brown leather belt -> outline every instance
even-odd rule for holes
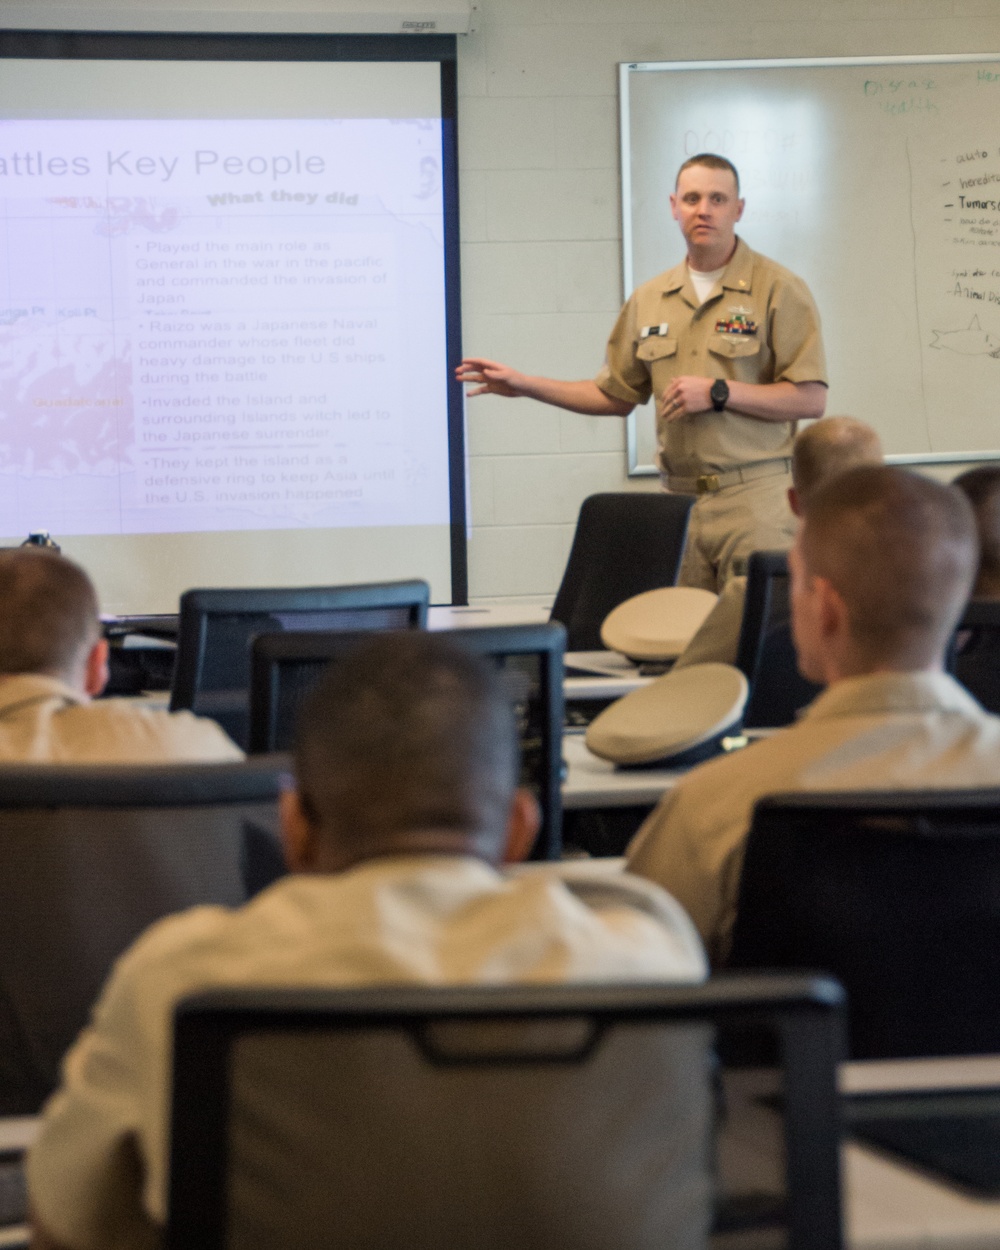
[[[667,476],[665,480],[668,489],[672,492],[686,494],[696,494],[713,493],[726,487],[767,477],[787,474],[791,467],[791,461],[788,457],[779,459],[757,462],[720,473],[712,473],[690,478],[684,477]]]

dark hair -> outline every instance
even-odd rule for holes
[[[975,514],[980,546],[979,569],[974,593],[979,596],[995,598],[1000,596],[1000,465],[983,465],[967,471],[956,477],[952,483],[969,499]]]
[[[802,531],[801,545],[807,572],[827,578],[845,601],[854,642],[870,661],[891,661],[906,657],[919,663],[939,660],[968,597],[977,563],[978,549],[972,508],[959,490],[923,475],[890,466],[867,465],[849,470],[820,485],[810,497]]]
[[[500,854],[519,769],[519,749],[513,705],[494,665],[441,636],[416,631],[376,634],[331,667],[307,701],[300,718],[295,755],[299,789],[305,811],[317,827],[363,849],[387,835],[432,830],[462,832],[481,841],[483,851]]]
[[[712,153],[702,153],[686,159],[678,170],[675,182],[675,190],[679,181],[680,175],[689,168],[697,166],[720,170],[728,170],[735,178],[737,196],[739,196],[740,188],[739,174],[734,164],[726,158]]]
[[[0,674],[42,673],[63,677],[70,675],[99,637],[100,629],[96,592],[87,574],[76,564],[55,552],[38,548],[25,547],[0,552]]]

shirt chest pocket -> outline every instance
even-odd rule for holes
[[[760,352],[761,342],[754,336],[729,336],[717,335],[709,341],[708,347],[710,352],[717,356],[731,360],[757,356]]]
[[[649,363],[659,360],[668,358],[676,355],[678,346],[678,340],[669,338],[662,338],[658,336],[650,336],[640,342],[636,349],[636,359]]]

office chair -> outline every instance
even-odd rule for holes
[[[748,563],[746,596],[736,662],[750,684],[750,694],[745,710],[743,723],[746,728],[778,727],[793,723],[797,713],[821,692],[822,687],[805,679],[798,671],[790,624],[789,585],[787,553],[783,551],[762,551],[751,553]]]
[[[181,596],[177,653],[170,704],[171,711],[184,708],[215,718],[237,743],[245,748],[248,740],[250,645],[255,635],[267,632],[320,629],[361,631],[425,627],[430,590],[426,582],[415,581],[333,587],[221,590],[189,590]]]
[[[953,674],[987,710],[995,714],[1000,713],[1000,601],[986,600],[973,600],[967,604],[958,626],[949,659],[949,668]]]
[[[568,651],[604,650],[599,628],[610,611],[629,598],[646,591],[676,584],[694,497],[660,492],[598,493],[583,500],[571,549],[550,619],[566,626]]]
[[[277,836],[277,798],[287,760],[264,757],[244,763],[137,766],[24,765],[0,767],[0,1114],[34,1114],[56,1084],[59,1061],[83,1025],[114,960],[156,919],[197,904],[238,905],[284,872]]]
[[[531,859],[559,859],[562,845],[561,753],[564,712],[563,663],[565,632],[561,625],[550,623],[538,625],[483,627],[438,631],[443,635],[494,661],[511,684],[511,694],[517,706],[521,748],[522,782],[534,791],[542,810],[542,823]],[[362,634],[310,632],[259,635],[252,643],[250,706],[250,750],[269,752],[290,750],[294,743],[296,720],[302,702],[329,663],[337,661],[364,639]]]
[[[187,999],[176,1009],[169,1211],[166,1244],[169,1250],[265,1249],[312,1250],[337,1244],[363,1250],[405,1245],[410,1250],[662,1250],[704,1247],[712,1196],[709,1159],[712,1124],[710,1025],[768,1022],[780,1039],[785,1120],[788,1250],[838,1250],[841,1242],[836,1066],[840,1054],[842,992],[830,980],[783,976],[723,977],[692,987],[610,985],[290,991],[219,991]]]
[[[812,968],[825,970],[840,979],[848,992],[851,1056],[856,1059],[1000,1052],[1000,789],[980,790],[788,794],[762,799],[756,807],[746,849],[730,965],[741,968]]]

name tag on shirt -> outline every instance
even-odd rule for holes
[[[659,323],[661,324],[641,327],[639,337],[642,341],[653,336],[666,337],[668,332],[669,327],[668,323]]]

